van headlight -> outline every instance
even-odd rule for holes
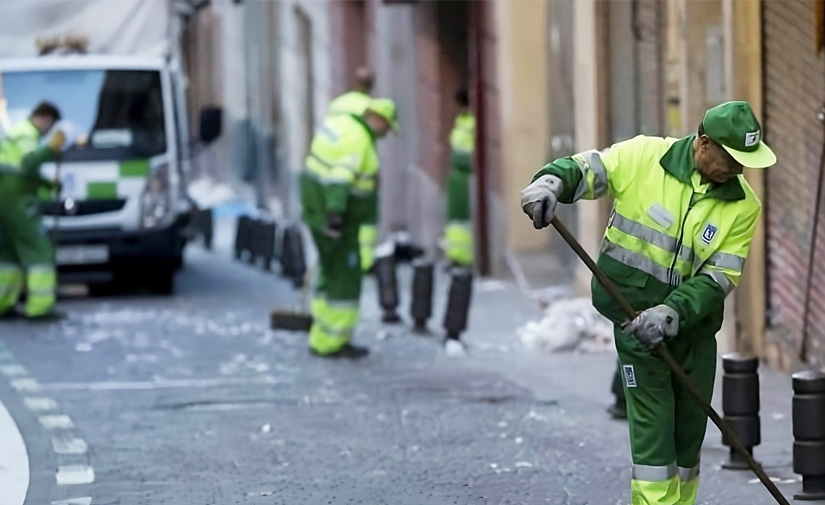
[[[171,218],[171,205],[169,175],[169,166],[166,162],[154,167],[151,174],[147,180],[145,188],[142,197],[142,217],[141,221],[142,227],[148,229],[162,227],[168,225]]]

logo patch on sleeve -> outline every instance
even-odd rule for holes
[[[714,238],[719,228],[711,224],[707,224],[702,235],[702,240],[705,244],[710,245]]]
[[[623,370],[625,381],[626,387],[637,387],[634,369],[633,365],[623,365]]]

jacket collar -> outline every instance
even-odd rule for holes
[[[669,173],[683,183],[692,186],[691,176],[696,169],[694,155],[693,142],[697,135],[691,135],[674,142],[660,160],[660,164],[665,171]],[[745,193],[737,176],[722,184],[713,184],[706,194],[706,196],[728,201],[735,201],[745,199]]]
[[[366,122],[366,121],[362,115],[351,115],[351,117],[363,127],[367,132],[372,142],[375,143],[376,139],[375,134]]]

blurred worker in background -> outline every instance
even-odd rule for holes
[[[398,128],[395,103],[390,99],[378,98],[372,99],[362,115],[344,114],[328,116],[313,138],[301,178],[302,218],[310,231],[319,254],[319,269],[312,306],[313,323],[309,338],[310,351],[316,355],[356,359],[369,354],[367,349],[351,345],[349,342],[359,317],[359,303],[363,272],[360,259],[359,232],[364,223],[372,214],[376,198],[379,163],[375,141]]]
[[[56,297],[56,272],[53,246],[43,225],[38,205],[38,192],[44,188],[52,191],[59,190],[59,182],[42,179],[40,172],[41,164],[56,157],[65,142],[65,136],[62,131],[56,132],[50,139],[47,145],[40,146],[41,138],[49,132],[61,116],[57,108],[50,103],[42,102],[34,109],[29,118],[12,127],[0,144],[0,316],[11,315],[25,286],[27,297],[24,314],[31,318],[42,318],[55,315],[53,311]]]
[[[473,168],[473,158],[475,143],[475,118],[470,108],[468,92],[465,87],[455,91],[454,100],[459,108],[449,139],[450,149],[450,164],[447,185],[447,225],[445,231],[445,254],[448,261],[452,266],[468,267],[473,264],[474,248],[471,213],[470,184]]]
[[[370,68],[363,66],[356,69],[355,80],[355,85],[353,89],[334,99],[328,106],[327,116],[346,115],[363,116],[371,100],[371,94],[374,84],[374,74]],[[374,263],[376,242],[378,238],[377,224],[378,220],[378,202],[377,197],[371,204],[371,210],[368,215],[364,216],[364,220],[359,232],[359,241],[362,271],[366,272],[370,271]]]

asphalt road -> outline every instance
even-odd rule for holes
[[[294,303],[295,293],[275,276],[230,260],[226,254],[191,249],[172,298],[133,293],[110,297],[62,300],[61,307],[70,317],[61,323],[33,325],[24,321],[0,323],[0,359],[5,377],[0,377],[0,399],[16,422],[28,451],[30,480],[26,504],[199,504],[572,504],[620,505],[629,503],[629,459],[626,424],[606,418],[613,355],[531,355],[521,350],[513,328],[538,313],[505,286],[491,282],[478,288],[468,340],[472,353],[462,360],[444,356],[437,336],[412,336],[402,326],[382,330],[376,310],[368,310],[355,341],[373,348],[370,358],[357,362],[323,360],[307,354],[304,335],[268,330],[269,310]],[[787,377],[773,374],[762,382],[779,393],[763,402],[764,452],[756,451],[789,494],[799,486],[790,470],[789,396],[782,397]],[[706,444],[700,504],[773,503],[747,473],[722,471],[719,466],[727,454],[712,429]],[[365,307],[378,305],[368,285]]]

